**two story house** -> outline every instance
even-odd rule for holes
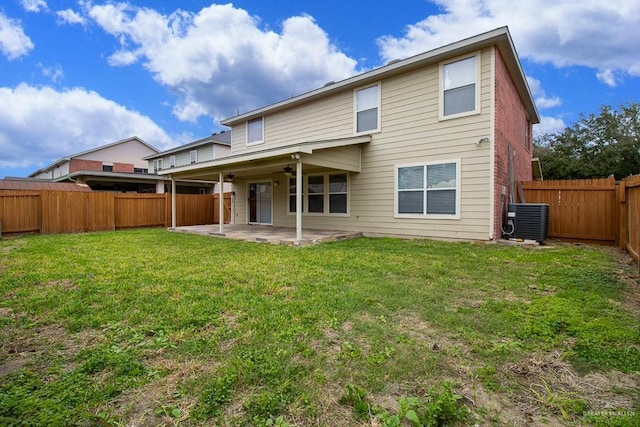
[[[170,172],[175,168],[179,168],[186,165],[196,165],[200,163],[216,160],[229,155],[231,150],[231,131],[223,131],[170,149],[165,151],[154,153],[143,158],[148,164],[149,173],[167,176],[161,173],[167,170]],[[180,180],[176,185],[176,192],[183,194],[212,194],[215,190],[215,182],[203,180]],[[157,193],[163,193],[170,190],[166,188],[172,184],[168,181],[158,185]],[[230,185],[226,185],[225,191],[230,191]]]
[[[419,236],[432,238],[493,240],[501,237],[501,229],[515,181],[532,179],[532,124],[539,123],[539,117],[508,29],[503,27],[398,61],[364,73],[258,109],[223,120],[222,124],[231,128],[231,153],[228,157],[161,170],[176,179],[198,179],[233,182],[234,196],[233,221],[237,224],[264,224],[296,228],[297,239],[301,240],[302,228],[345,230],[371,235]]]
[[[155,192],[159,182],[164,183],[166,178],[148,174],[147,162],[142,158],[159,152],[157,149],[140,138],[135,136],[60,158],[49,165],[30,174],[29,178],[59,182],[73,182],[88,185],[92,190],[105,191]]]

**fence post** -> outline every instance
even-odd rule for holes
[[[622,179],[619,183],[617,187],[616,199],[618,207],[618,227],[619,231],[618,236],[618,247],[626,250],[628,241],[628,217],[627,196],[626,179]]]

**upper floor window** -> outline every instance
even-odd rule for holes
[[[479,59],[478,54],[474,56],[441,65],[441,83],[442,87],[441,100],[441,112],[442,116],[447,118],[461,115],[472,114],[478,112],[478,67]]]
[[[162,159],[157,159],[153,161],[154,171],[157,171],[162,170],[163,166],[163,162]]]
[[[250,120],[249,120],[246,127],[247,139],[247,144],[258,144],[263,142],[263,118],[262,117]]]
[[[197,150],[191,150],[190,153],[190,163],[192,164],[197,162]]]
[[[148,169],[146,168],[142,168],[134,167],[134,173],[137,174],[148,174]]]
[[[373,132],[380,130],[380,87],[378,83],[376,85],[356,90],[355,93],[355,111],[356,133]]]
[[[169,167],[175,167],[176,165],[176,159],[175,155],[173,155],[169,157]]]
[[[103,164],[102,167],[102,171],[105,172],[113,172],[113,165],[111,164]]]

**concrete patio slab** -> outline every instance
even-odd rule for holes
[[[223,233],[219,233],[219,225],[206,225],[184,226],[169,228],[169,231],[197,234],[215,237],[264,243],[287,245],[300,246],[310,245],[333,241],[362,237],[362,233],[336,230],[327,230],[303,229],[301,242],[296,241],[296,228],[257,225],[238,225],[226,224],[223,228]]]

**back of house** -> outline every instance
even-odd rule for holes
[[[234,196],[233,221],[238,224],[264,224],[288,227],[347,230],[372,235],[392,235],[485,240],[498,239],[515,180],[531,180],[531,125],[540,121],[507,27],[500,28],[404,60],[393,61],[385,66],[280,102],[224,120],[222,124],[231,127],[231,155],[222,159],[172,170],[173,177],[218,179],[225,176],[233,180]]]

